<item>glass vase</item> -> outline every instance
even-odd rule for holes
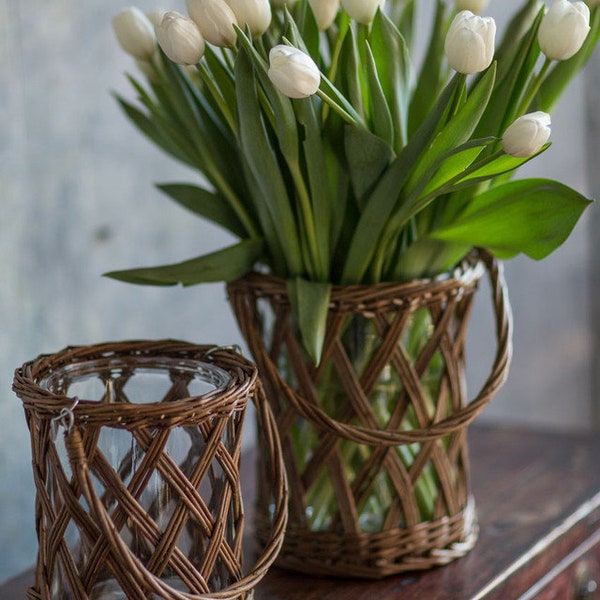
[[[242,357],[225,355],[231,368],[221,368],[208,348],[176,342],[132,342],[73,348],[29,362],[15,375],[15,391],[23,400],[31,435],[37,493],[36,507],[39,548],[35,588],[29,597],[47,600],[118,600],[132,598],[173,599],[178,592],[198,595],[224,592],[242,580],[243,511],[239,475],[242,429],[247,401],[253,395],[256,368]],[[240,593],[224,597],[246,598],[243,587]]]

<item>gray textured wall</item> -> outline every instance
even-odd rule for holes
[[[113,42],[109,17],[123,7],[122,0],[0,0],[0,343],[0,581],[34,561],[33,500],[28,435],[19,403],[10,391],[13,369],[29,358],[72,344],[131,338],[178,337],[200,342],[230,343],[240,341],[220,285],[183,289],[158,289],[127,286],[99,277],[106,270],[184,259],[224,245],[226,235],[200,222],[162,197],[150,185],[158,181],[191,180],[195,177],[165,158],[134,131],[109,95],[109,89],[128,90],[121,73],[133,66]],[[519,259],[508,266],[517,329],[514,367],[508,385],[483,416],[487,419],[553,426],[588,427],[591,423],[594,337],[590,285],[590,229],[597,233],[588,216],[565,247],[542,265]],[[554,116],[554,148],[530,169],[537,174],[558,177],[585,192],[586,178],[584,81],[580,79]],[[490,361],[487,297],[482,299],[472,329],[473,389]],[[493,6],[498,16],[517,4],[506,1]],[[140,1],[141,8],[154,8],[153,2]]]
[[[109,18],[124,6],[120,0],[30,0],[0,0],[0,327],[0,581],[34,561],[33,502],[28,435],[19,403],[11,393],[12,369],[40,353],[55,351],[67,345],[120,339],[173,337],[222,344],[239,341],[237,330],[225,304],[225,293],[221,285],[181,289],[141,288],[118,283],[99,277],[106,270],[185,259],[228,242],[224,234],[187,214],[153,189],[153,181],[193,180],[195,176],[166,159],[137,134],[109,95],[110,89],[130,93],[122,72],[134,68],[113,41]]]

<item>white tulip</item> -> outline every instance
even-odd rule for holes
[[[118,41],[124,51],[137,59],[150,61],[156,49],[156,39],[153,25],[143,13],[135,7],[131,7],[122,11],[113,17],[112,22],[113,28]]]
[[[475,14],[479,14],[486,9],[489,3],[489,0],[455,0],[456,9],[459,11],[465,10],[469,10]]]
[[[238,24],[235,15],[227,3],[223,0],[186,0],[186,4],[189,15],[198,27],[205,40],[216,46],[222,47],[234,45],[237,37],[233,26]]]
[[[321,75],[319,69],[311,57],[299,49],[284,45],[279,45],[272,48],[269,55],[270,67],[268,73],[269,77],[275,86],[285,95],[291,98],[305,98],[315,94],[319,87]]]
[[[377,9],[384,6],[386,0],[341,0],[342,5],[351,18],[360,23],[367,24],[371,23],[375,16]]]
[[[515,120],[506,130],[502,139],[502,145],[505,152],[513,157],[523,158],[531,156],[537,153],[548,140],[551,133],[551,119],[549,114],[541,111],[527,114]]]
[[[330,26],[335,18],[340,6],[340,0],[308,0],[315,17],[320,30],[325,30]]]
[[[233,12],[240,27],[244,28],[247,24],[253,36],[260,36],[267,30],[271,22],[272,15],[269,0],[225,0]]]
[[[160,9],[155,9],[148,12],[147,11],[146,16],[155,28],[161,24],[163,18],[167,11]]]
[[[163,51],[171,61],[183,65],[193,65],[198,63],[204,54],[205,46],[204,40],[195,22],[189,18],[176,12],[172,11],[165,14],[160,24],[156,29],[156,33],[159,44]]]
[[[450,27],[445,42],[445,52],[451,67],[458,72],[465,74],[479,73],[489,67],[493,59],[495,48],[496,25],[493,18],[474,15],[471,11],[465,10],[457,14]]]
[[[540,24],[538,35],[538,40],[542,51],[549,60],[565,60],[577,53],[583,44],[590,30],[590,11],[588,6],[582,1],[572,3],[567,0],[555,0]]]

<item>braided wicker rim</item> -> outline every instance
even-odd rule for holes
[[[352,286],[333,286],[330,311],[369,316],[373,312],[379,312],[404,306],[413,310],[452,298],[457,301],[466,293],[473,293],[485,268],[491,282],[497,340],[497,351],[491,371],[481,390],[473,400],[451,416],[431,424],[425,428],[406,431],[388,430],[347,424],[331,418],[320,406],[301,397],[290,388],[263,349],[259,331],[252,325],[253,316],[247,304],[248,297],[271,299],[281,306],[289,306],[285,280],[253,273],[228,285],[229,297],[243,334],[260,368],[268,370],[265,376],[276,382],[280,392],[299,414],[320,429],[361,444],[393,446],[432,441],[445,437],[470,424],[481,412],[505,382],[512,356],[512,315],[502,265],[490,254],[481,249],[450,276],[405,283],[388,283]],[[328,343],[335,344],[335,339],[326,340],[323,355],[327,354]]]
[[[55,354],[42,355],[16,370],[13,389],[22,400],[25,408],[34,412],[40,419],[55,418],[65,409],[70,411],[77,399],[78,403],[74,410],[75,424],[106,425],[128,429],[144,426],[176,426],[180,423],[196,425],[216,415],[228,415],[234,410],[245,410],[245,398],[250,396],[257,380],[256,368],[253,363],[233,352],[219,349],[215,346],[199,346],[177,341],[132,341],[130,342],[106,343],[89,346],[69,347]],[[121,404],[103,403],[56,394],[42,387],[39,382],[67,366],[100,360],[109,364],[110,359],[117,359],[119,368],[128,365],[139,366],[147,359],[165,357],[209,363],[221,368],[232,377],[225,387],[212,390],[203,395],[180,399],[169,403]]]
[[[287,522],[288,490],[279,437],[274,417],[266,401],[254,364],[230,349],[207,345],[201,346],[175,340],[133,341],[69,347],[55,354],[43,355],[16,370],[13,389],[22,400],[25,408],[41,420],[59,419],[65,410],[71,411],[74,426],[90,424],[132,429],[139,427],[170,427],[196,425],[216,416],[226,417],[234,411],[244,410],[249,396],[257,408],[257,417],[263,440],[269,450],[274,499],[271,534],[265,538],[261,556],[244,577],[220,591],[207,594],[190,594],[173,589],[147,570],[143,564],[122,541],[112,525],[109,514],[93,490],[81,444],[81,436],[76,426],[66,440],[70,454],[76,457],[72,465],[84,484],[88,501],[98,518],[100,528],[120,552],[124,564],[143,579],[144,583],[165,600],[236,600],[245,598],[264,576],[278,555],[282,546]],[[155,403],[126,405],[121,403],[109,405],[82,399],[75,405],[74,398],[55,394],[41,387],[38,382],[52,373],[69,365],[113,357],[131,361],[132,366],[147,358],[166,357],[210,363],[226,371],[232,377],[226,386],[199,396],[193,396],[165,404]],[[39,589],[29,588],[28,595],[29,600],[42,600],[44,596]]]
[[[436,303],[441,298],[461,295],[467,290],[471,290],[476,287],[483,273],[483,266],[478,260],[470,259],[451,273],[428,279],[419,279],[408,282],[385,282],[374,284],[344,285],[332,285],[329,307],[330,312],[342,312],[346,314],[359,314],[368,316],[373,313],[396,309],[405,305],[414,309]],[[239,284],[251,289],[256,298],[275,298],[278,304],[290,306],[286,280],[278,277],[256,273],[251,273],[236,282],[229,284],[229,288],[235,292]]]

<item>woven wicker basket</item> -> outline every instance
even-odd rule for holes
[[[94,600],[98,598],[125,598],[139,600],[228,600],[248,598],[280,550],[287,517],[287,491],[277,432],[253,364],[231,350],[174,341],[110,343],[86,347],[70,347],[59,353],[40,357],[15,371],[14,390],[23,402],[32,442],[34,478],[37,487],[36,522],[39,544],[35,586],[28,591],[29,600]],[[239,475],[242,426],[248,399],[255,403],[262,431],[263,463],[270,471],[271,529],[264,541],[261,557],[245,577],[241,566],[244,517]],[[69,394],[71,384],[86,377],[101,386],[98,395],[76,398]],[[224,373],[222,382],[205,393],[194,392],[199,371]],[[145,387],[131,385],[141,372],[155,377],[157,369],[167,386],[161,392],[155,378]],[[114,439],[126,439],[124,452],[114,459]]]
[[[468,262],[451,277],[401,284],[333,287],[322,361],[317,368],[304,354],[294,326],[284,280],[253,274],[228,285],[229,299],[257,365],[279,428],[290,489],[290,519],[284,545],[276,564],[305,573],[330,576],[374,578],[445,564],[471,550],[477,536],[474,502],[470,496],[466,428],[488,403],[505,379],[511,354],[511,315],[501,268],[488,254],[481,254]],[[491,374],[475,399],[468,403],[464,383],[464,349],[467,323],[476,287],[486,268],[492,284],[498,346]],[[377,336],[366,362],[357,366],[345,340],[350,322],[360,317]],[[365,508],[383,484],[392,496],[381,504],[381,517],[376,527],[364,525]],[[383,379],[397,382],[391,408],[383,422],[377,411],[378,387]],[[316,527],[314,498],[328,486],[335,500],[327,518]],[[408,347],[407,336],[418,315],[426,333],[416,353]],[[257,530],[260,538],[266,536],[269,512],[267,497],[259,499]],[[428,518],[424,518],[420,493],[426,483],[433,481],[436,489]],[[433,400],[428,393],[433,364],[442,365]],[[324,387],[342,390],[343,401],[331,405]],[[350,470],[348,456],[359,458]]]

